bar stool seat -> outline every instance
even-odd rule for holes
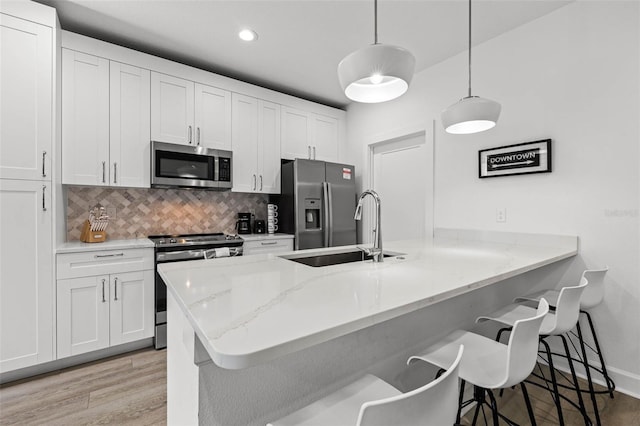
[[[461,345],[454,360],[449,359],[448,370],[438,378],[414,390],[404,393],[374,375],[369,374],[323,398],[308,405],[278,420],[268,424],[267,426],[342,426],[348,425],[361,426],[407,426],[420,425],[433,426],[452,425],[456,416],[458,387],[458,370],[464,349]]]
[[[498,426],[500,416],[511,424],[513,423],[498,412],[497,404],[491,389],[499,389],[511,387],[520,383],[531,423],[535,425],[535,420],[524,382],[531,373],[535,365],[538,351],[538,339],[540,327],[544,317],[549,311],[549,304],[543,298],[532,316],[515,322],[507,345],[469,331],[459,330],[452,332],[437,343],[430,346],[417,355],[410,358],[409,362],[420,359],[442,368],[450,364],[457,347],[464,345],[465,351],[460,364],[459,376],[463,380],[456,423],[460,423],[460,412],[463,405],[462,398],[465,381],[474,385],[474,398],[471,402],[477,402],[474,418],[474,425],[483,406],[487,404],[485,394],[489,396],[494,425]]]

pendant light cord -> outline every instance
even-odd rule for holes
[[[374,0],[374,44],[378,44],[378,39],[377,20],[377,0]]]
[[[471,46],[472,42],[471,35],[471,25],[472,21],[471,16],[471,0],[469,0],[468,3],[468,42],[469,46],[468,53],[468,73],[469,71],[468,80],[468,97],[471,97]]]

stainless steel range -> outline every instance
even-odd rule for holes
[[[207,259],[230,256],[241,256],[243,252],[243,245],[244,241],[241,237],[222,233],[214,233],[210,234],[174,235],[166,235],[148,236],[155,244],[155,349],[166,348],[167,335],[166,312],[166,286],[157,271],[157,265],[163,263]]]

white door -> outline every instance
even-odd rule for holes
[[[154,330],[154,272],[150,270],[124,273],[110,275],[110,346],[134,341],[153,336]]]
[[[0,360],[0,373],[52,360],[54,356],[54,316],[55,296],[52,269],[53,258],[52,247],[52,220],[51,185],[46,182],[0,179]]]
[[[70,356],[109,347],[109,275],[96,276],[57,280],[57,336],[58,358]]]
[[[112,61],[110,65],[110,159],[110,186],[117,186],[150,188],[150,72],[151,71]]]
[[[227,150],[231,150],[231,93],[228,91],[196,83],[195,88],[195,143],[209,148]]]
[[[151,140],[182,144],[191,144],[195,143],[194,114],[194,82],[158,73],[152,71],[151,76]]]
[[[108,185],[109,180],[109,60],[62,48],[62,184]]]
[[[233,190],[240,192],[257,192],[259,188],[257,165],[258,157],[256,152],[258,137],[258,104],[256,98],[234,93],[232,96],[232,114],[233,130],[232,134],[233,162]]]
[[[315,114],[313,121],[314,137],[314,143],[312,147],[312,159],[334,162],[338,162],[338,150],[339,124],[336,118]]]
[[[308,159],[312,158],[311,148],[312,142],[311,138],[312,132],[312,119],[311,114],[291,107],[282,106],[281,111],[282,118],[281,125],[282,138],[281,145],[281,152],[282,158],[290,159],[303,158]]]
[[[280,146],[280,115],[281,117],[280,105],[262,100],[258,100],[258,134],[257,157],[258,164],[259,186],[260,191],[264,193],[276,194],[280,194],[281,147]]]
[[[0,13],[0,38],[2,46],[0,52],[0,178],[12,179],[51,180],[52,114],[52,41],[51,28],[5,15]]]
[[[382,208],[382,234],[383,242],[419,238],[432,235],[432,206],[433,200],[432,181],[433,172],[424,132],[391,141],[378,144],[373,147],[373,188],[380,195]],[[362,229],[371,229],[369,226]]]

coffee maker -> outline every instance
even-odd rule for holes
[[[251,213],[247,213],[239,212],[238,215],[238,220],[236,223],[236,229],[238,234],[251,234]]]

